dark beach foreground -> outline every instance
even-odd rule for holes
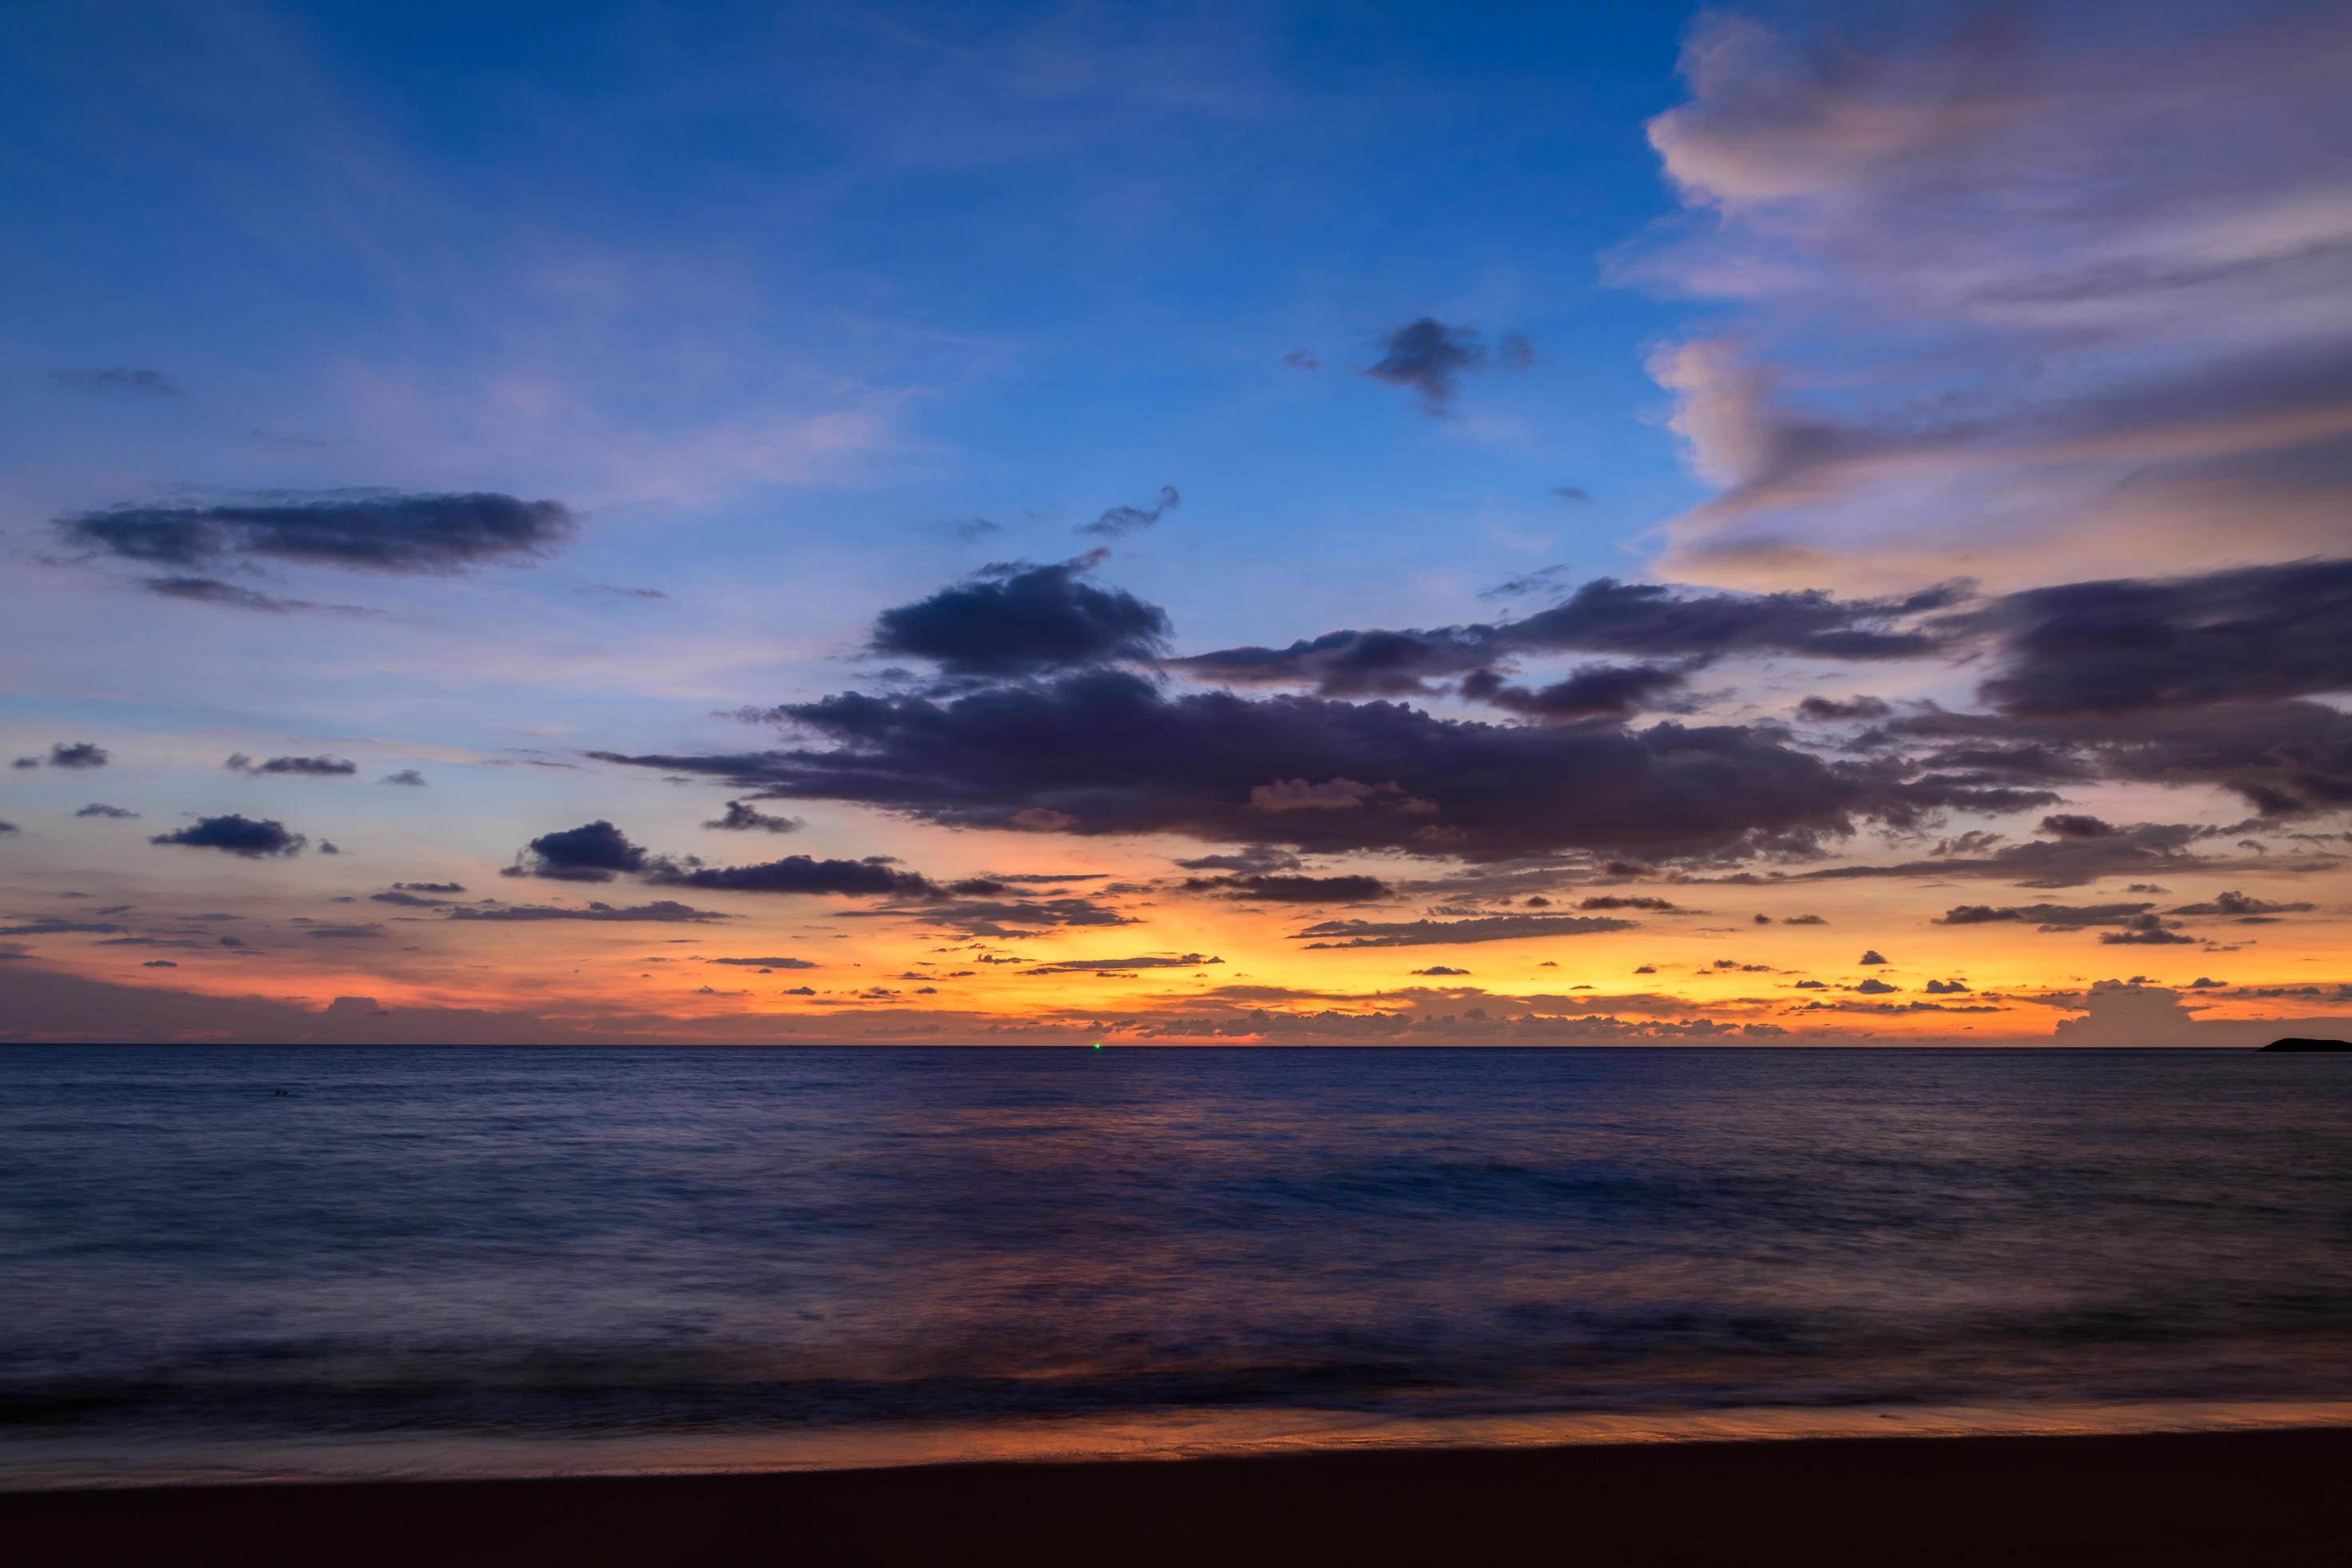
[[[1790,1561],[1822,1563],[2160,1563],[2335,1560],[2352,1539],[2352,1429],[2220,1434],[1698,1443],[1307,1455],[1171,1462],[1017,1463],[781,1474],[85,1490],[0,1496],[0,1536],[24,1563],[898,1564],[903,1563],[1413,1563],[1560,1561],[1618,1564]]]

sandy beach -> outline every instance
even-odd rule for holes
[[[2261,1433],[1655,1444],[1507,1451],[1447,1450],[1125,1463],[1024,1463],[758,1475],[88,1490],[0,1496],[0,1537],[26,1563],[1420,1563],[1564,1559],[1618,1564],[1801,1560],[1811,1563],[2179,1563],[2328,1558],[2352,1532],[2345,1508],[2352,1429]]]

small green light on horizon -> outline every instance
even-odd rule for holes
[[[1093,1043],[1092,1048],[1096,1050],[1100,1050],[1104,1047],[1102,1042],[1098,1041]]]

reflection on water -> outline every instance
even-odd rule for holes
[[[2231,1410],[2352,1400],[2352,1063],[2220,1052],[546,1050],[15,1047],[0,1053],[0,1468],[55,1453],[403,1443],[546,1457],[767,1452],[796,1464],[1035,1432],[1046,1449],[1177,1451],[1324,1433],[1333,1442],[1408,1432],[1697,1431],[1736,1411],[1751,1426],[1952,1411]]]

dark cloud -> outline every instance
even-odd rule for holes
[[[1222,957],[1189,952],[1183,954],[1117,959],[1066,960],[1038,965],[1024,972],[1030,975],[1074,973],[1129,972],[1148,969],[1182,968],[1191,969],[1224,963]]]
[[[1489,668],[1474,671],[1462,680],[1458,693],[1465,700],[1504,709],[1520,716],[1547,722],[1570,722],[1594,719],[1624,720],[1644,710],[1665,706],[1687,686],[1688,668],[1675,664],[1587,665],[1562,680],[1537,688],[1508,684],[1499,673]]]
[[[73,815],[79,818],[136,819],[140,814],[125,808],[100,803],[91,803],[77,810]]]
[[[950,675],[999,678],[1022,676],[1119,660],[1150,660],[1163,651],[1171,628],[1161,609],[1118,589],[1099,587],[1084,579],[1098,560],[1091,556],[1058,564],[996,566],[915,604],[885,610],[877,618],[871,646],[877,653],[929,659]]]
[[[593,900],[583,908],[497,904],[451,908],[444,918],[454,921],[510,922],[572,921],[627,922],[703,923],[730,919],[727,914],[697,909],[666,899],[640,905],[619,907]]]
[[[1590,491],[1580,487],[1563,485],[1552,487],[1551,494],[1559,499],[1574,503],[1587,503],[1593,499]]]
[[[141,966],[147,968],[174,968],[179,967],[174,961],[163,960],[154,960],[143,961]]]
[[[1250,874],[1297,871],[1306,864],[1296,853],[1265,844],[1253,844],[1238,851],[1177,859],[1174,863],[1181,868],[1198,870],[1223,870]]]
[[[2138,823],[2113,837],[2058,839],[2002,846],[1987,853],[1947,853],[1937,858],[1880,865],[1840,865],[1766,877],[1747,873],[1723,879],[1695,879],[1743,885],[1885,878],[1947,879],[1963,878],[1996,879],[2031,888],[2052,889],[2077,886],[2105,878],[2156,872],[2180,874],[2228,866],[2233,863],[2191,853],[2189,848],[2204,835],[2191,825]]]
[[[1930,657],[1947,649],[1945,636],[1906,626],[1906,620],[1955,603],[1959,590],[1946,588],[1895,598],[1847,600],[1811,591],[1767,594],[1697,593],[1664,584],[1633,584],[1602,577],[1585,583],[1560,604],[1517,620],[1419,630],[1343,630],[1283,647],[1240,647],[1169,660],[1169,666],[1195,678],[1231,685],[1311,687],[1325,696],[1396,696],[1428,692],[1432,682],[1468,676],[1519,657],[1573,652],[1617,654],[1649,662],[1633,667],[1655,684],[1668,668],[1657,660],[1706,661],[1731,656],[1773,654],[1836,660],[1909,659]]]
[[[2282,914],[2311,912],[2317,907],[2309,901],[2274,902],[2249,896],[2240,891],[2227,890],[2206,901],[2180,906],[2165,912],[2172,915],[2219,916],[2249,919]]]
[[[1085,899],[1063,898],[1051,900],[956,900],[886,908],[872,912],[884,915],[910,916],[927,925],[975,937],[1006,940],[1038,936],[1056,928],[1121,926],[1139,922],[1117,910]],[[982,962],[1003,962],[983,956]]]
[[[17,825],[12,822],[0,821],[0,836],[17,834],[21,831]]]
[[[2265,701],[2352,690],[2352,559],[2301,562],[2159,580],[2124,579],[2068,584],[2009,595],[1958,619],[1969,629],[1990,632],[1998,640],[2002,668],[1979,689],[1982,700],[2008,715],[2048,718]]]
[[[77,770],[88,770],[106,766],[111,755],[100,746],[87,742],[67,743],[58,742],[52,744],[47,759],[47,766]]]
[[[1106,538],[1115,538],[1152,527],[1166,513],[1181,507],[1181,496],[1174,487],[1162,485],[1155,506],[1148,509],[1124,505],[1108,508],[1091,522],[1079,526],[1076,530],[1079,533]]]
[[[148,593],[164,597],[273,614],[316,612],[364,616],[374,613],[358,606],[327,604],[275,596],[215,578],[196,575],[165,575],[139,578],[139,585]]]
[[[387,928],[372,922],[363,924],[324,924],[309,927],[304,933],[308,938],[329,939],[352,939],[355,940],[381,938],[388,934]]]
[[[1798,704],[1799,717],[1816,721],[1836,721],[1882,719],[1892,713],[1891,706],[1883,700],[1874,696],[1861,695],[1842,700],[1815,695],[1806,697]]]
[[[402,907],[423,908],[437,908],[449,906],[453,900],[446,898],[410,891],[401,886],[370,895],[371,900]]]
[[[355,763],[329,756],[280,756],[259,761],[241,752],[230,754],[224,765],[227,770],[255,774],[310,777],[341,777],[355,774],[358,770]]]
[[[70,393],[124,394],[142,396],[167,396],[178,394],[180,387],[162,372],[145,368],[118,366],[102,368],[67,368],[49,371],[48,379],[52,386]]]
[[[1491,941],[1579,936],[1634,928],[1633,922],[1608,917],[1528,915],[1504,915],[1446,921],[1423,920],[1386,922],[1355,920],[1321,921],[1294,934],[1293,940],[1319,939],[1307,942],[1309,949],[1346,949],[1470,943]]]
[[[1911,821],[1923,810],[1970,802],[1969,792],[1898,784],[1823,762],[1768,728],[1661,724],[1641,731],[1576,726],[1501,726],[1445,721],[1394,702],[1348,703],[1298,696],[1253,700],[1214,690],[1171,697],[1151,681],[1124,671],[1095,671],[952,697],[844,695],[778,709],[770,716],[832,745],[719,756],[596,754],[605,760],[715,777],[774,798],[851,800],[945,824],[1097,834],[1176,833],[1234,844],[1278,840],[1316,851],[1392,848],[1486,861],[1575,848],[1643,857],[1737,854],[1773,846],[1811,846],[1851,831],[1857,816]],[[1267,810],[1269,789],[1298,809]]]
[[[755,831],[780,834],[794,832],[803,826],[802,819],[762,813],[746,800],[728,801],[720,818],[704,821],[704,828],[732,831]]]
[[[2151,907],[2144,902],[2090,905],[2043,903],[2016,906],[1960,905],[1948,910],[1932,923],[1949,925],[1969,925],[2005,922],[2032,922],[2043,931],[2069,931],[2096,926],[2122,924],[2143,916]]]
[[[1848,989],[1857,994],[1884,994],[1900,992],[1900,987],[1873,977],[1867,978]]]
[[[446,574],[478,565],[541,558],[572,538],[577,525],[572,511],[553,500],[527,501],[499,493],[434,494],[352,489],[296,497],[274,495],[246,503],[208,506],[130,506],[64,516],[56,525],[69,544],[142,563],[184,567],[257,559],[390,573]]]
[[[1576,907],[1586,911],[1641,910],[1669,913],[1691,913],[1667,900],[1650,896],[1595,895],[1581,899]],[[1529,902],[1536,903],[1543,900],[1531,899]]]
[[[1930,979],[1924,988],[1928,994],[1952,994],[1968,993],[1970,988],[1964,983],[1953,980]]]
[[[806,970],[821,966],[809,961],[793,957],[775,956],[772,957],[713,957],[704,960],[712,963],[763,969]]]
[[[2147,945],[2193,943],[2197,939],[2166,927],[2157,915],[2151,913],[2137,916],[2126,922],[2124,930],[2102,932],[2098,939],[2103,945],[2141,944]]]
[[[613,597],[647,601],[667,600],[669,596],[665,590],[648,587],[591,584],[579,585],[574,591],[583,595]]]
[[[1234,899],[1252,901],[1312,903],[1325,902],[1360,903],[1390,897],[1395,889],[1380,879],[1366,875],[1312,876],[1273,874],[1248,874],[1234,876],[1188,879],[1182,886],[1188,891],[1219,890]]]
[[[42,918],[26,923],[0,928],[0,936],[38,936],[69,934],[113,935],[121,931],[124,928],[115,923],[70,921],[50,918]]]
[[[409,787],[426,787],[427,780],[415,769],[402,769],[384,776],[380,782],[383,784]]]
[[[600,819],[572,829],[551,832],[533,839],[502,874],[572,881],[604,882],[624,874],[646,871],[652,858],[609,821]]]
[[[151,837],[152,844],[211,848],[248,858],[294,856],[308,843],[304,835],[290,832],[278,820],[253,820],[237,814],[201,817],[190,826]]]
[[[1382,340],[1383,357],[1366,368],[1364,374],[1388,384],[1410,388],[1419,394],[1425,412],[1437,416],[1448,411],[1464,376],[1496,368],[1523,369],[1532,361],[1532,346],[1517,333],[1505,334],[1491,351],[1475,329],[1448,325],[1424,316],[1394,330]]]
[[[1321,361],[1314,356],[1308,350],[1296,349],[1285,354],[1281,363],[1285,367],[1302,371],[1312,372],[1321,369]]]
[[[850,896],[878,895],[933,895],[940,889],[929,878],[874,860],[818,859],[803,854],[767,862],[736,867],[686,867],[656,862],[648,877],[656,883],[715,890],[781,894]]]
[[[1414,976],[1428,977],[1466,977],[1474,973],[1467,970],[1440,964],[1414,970],[1411,972]]]
[[[436,894],[456,894],[467,891],[465,885],[451,881],[438,882],[418,881],[409,881],[392,884],[395,889],[411,892]]]
[[[962,542],[973,542],[1004,532],[1003,525],[985,518],[971,518],[937,521],[928,525],[930,529]]]
[[[1888,964],[1889,961],[1874,949],[1865,951],[1856,962],[1864,966],[1883,966]]]

